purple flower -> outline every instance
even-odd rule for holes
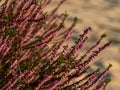
[[[69,90],[73,89],[84,90],[90,90],[94,89],[96,90],[105,88],[108,83],[111,79],[103,79],[109,74],[110,64],[106,70],[99,74],[97,70],[91,73],[86,73],[89,69],[91,63],[95,60],[97,56],[109,46],[111,42],[106,43],[101,47],[100,44],[105,35],[102,35],[100,39],[82,56],[77,60],[76,58],[80,50],[84,47],[86,43],[85,43],[88,37],[92,30],[90,27],[84,30],[83,34],[81,34],[79,38],[72,47],[69,47],[68,43],[66,43],[71,37],[78,20],[75,16],[73,22],[69,28],[64,28],[65,24],[68,14],[64,13],[58,15],[57,12],[59,8],[66,0],[61,0],[57,7],[49,13],[44,11],[46,7],[52,0],[41,0],[39,4],[38,4],[37,0],[22,0],[24,1],[16,0],[6,0],[4,4],[0,8],[0,89],[5,90],[20,90],[24,89],[35,90],[47,90],[62,89]],[[76,81],[77,78],[81,78],[80,80]]]

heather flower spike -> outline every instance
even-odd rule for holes
[[[83,34],[80,34],[79,38],[71,48],[67,43],[66,43],[71,37],[78,20],[76,16],[71,25],[67,30],[65,27],[65,23],[68,16],[67,12],[58,15],[57,12],[60,7],[66,0],[61,0],[57,7],[49,13],[43,10],[49,5],[52,0],[40,0],[40,4],[37,0],[6,0],[0,7],[0,90],[101,90],[105,89],[106,85],[112,80],[107,76],[112,65],[110,64],[107,69],[106,69],[101,73],[99,69],[96,70],[91,73],[88,72],[92,62],[94,62],[96,57],[103,51],[108,48],[111,42],[107,42],[102,46],[100,45],[101,41],[107,36],[104,33],[96,42],[84,55],[77,59],[76,58],[78,54],[85,46],[87,39],[92,31],[91,27],[86,28],[83,32]],[[75,79],[80,78],[80,81]]]

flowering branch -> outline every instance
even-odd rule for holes
[[[109,70],[112,65],[110,64],[101,74],[98,69],[91,73],[86,72],[89,70],[90,65],[101,52],[108,48],[111,42],[106,42],[103,46],[99,46],[105,35],[104,33],[95,44],[82,56],[77,60],[76,56],[80,50],[84,47],[88,37],[92,30],[90,27],[84,30],[83,34],[81,34],[79,38],[72,47],[65,43],[69,40],[72,34],[77,23],[78,19],[75,17],[70,27],[66,29],[64,24],[68,16],[67,12],[59,15],[58,16],[57,12],[60,7],[66,0],[61,0],[57,7],[50,12],[51,13],[44,12],[44,9],[50,4],[51,0],[41,0],[40,4],[38,4],[37,0],[22,0],[24,1],[16,0],[6,0],[2,6],[0,6],[0,90],[25,90],[53,90],[57,89],[62,90],[73,90],[71,89],[78,90],[99,90],[104,89],[109,82],[110,82],[110,78],[104,79],[109,74]],[[74,80],[80,77],[80,80],[76,81]]]

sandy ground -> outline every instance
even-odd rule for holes
[[[62,13],[66,11],[69,15],[68,21],[66,25],[67,26],[69,26],[75,16],[77,16],[79,20],[79,21],[75,29],[75,31],[72,38],[72,41],[69,42],[69,44],[72,44],[74,40],[78,39],[77,38],[76,35],[80,34],[83,30],[84,29],[89,26],[93,28],[93,32],[88,41],[87,45],[85,49],[87,49],[92,45],[94,44],[101,34],[105,33],[107,34],[107,38],[102,42],[104,43],[110,40],[112,41],[112,45],[97,58],[98,61],[93,64],[95,65],[91,68],[94,69],[95,67],[99,67],[103,68],[107,67],[110,62],[113,66],[110,71],[110,75],[109,75],[112,79],[111,83],[110,83],[106,89],[107,90],[120,90],[120,55],[119,57],[120,51],[120,0],[67,0],[67,2],[62,6],[58,12],[58,13]],[[52,0],[52,4],[46,9],[49,11],[53,9],[57,4],[60,0]],[[81,51],[80,53],[82,53]],[[84,50],[83,51],[84,53]]]
[[[67,0],[67,2],[63,5],[62,6],[59,11],[58,14],[62,13],[66,11],[69,15],[68,22],[67,20],[66,27],[68,27],[72,22],[74,17],[77,16],[79,20],[79,21],[75,29],[72,39],[69,43],[70,45],[79,37],[75,37],[84,31],[82,30],[90,26],[91,27],[93,28],[93,32],[88,41],[87,45],[83,51],[79,53],[81,54],[87,50],[90,46],[94,44],[101,34],[106,33],[108,37],[102,42],[104,43],[110,40],[112,41],[112,45],[98,57],[92,68],[91,66],[91,70],[92,70],[97,67],[100,67],[105,69],[105,67],[107,67],[110,62],[113,66],[110,71],[110,75],[109,75],[112,79],[112,81],[105,90],[120,90],[120,55],[119,57],[120,51],[120,0]],[[47,8],[47,11],[49,11],[56,7],[57,3],[61,0],[52,0],[52,1],[51,5]],[[100,61],[97,61],[98,60]]]

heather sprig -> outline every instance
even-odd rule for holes
[[[92,31],[91,27],[86,28],[83,32],[83,34],[80,34],[79,38],[71,48],[66,42],[71,39],[71,37],[78,20],[76,16],[68,30],[65,26],[66,20],[68,16],[66,12],[59,15],[58,16],[57,12],[59,8],[66,0],[61,0],[57,7],[49,13],[43,10],[50,4],[51,0],[41,0],[39,4],[37,0],[22,0],[24,1],[16,0],[6,0],[0,8],[0,90],[57,90],[96,90],[105,89],[106,85],[110,82],[110,78],[106,78],[112,65],[111,64],[101,73],[98,69],[90,74],[89,69],[91,65],[95,60],[95,58],[111,44],[111,42],[107,42],[101,46],[100,44],[103,39],[107,35],[103,34],[90,49],[86,51],[86,53],[77,59],[77,55],[79,55],[79,51],[85,47],[86,42],[88,39],[89,35]],[[77,78],[81,78],[80,80],[76,80]]]

